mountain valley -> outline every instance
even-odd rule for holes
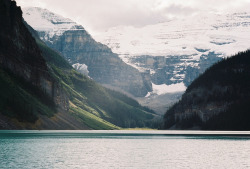
[[[159,117],[151,110],[140,105],[134,100],[121,93],[105,88],[98,84],[88,77],[77,72],[60,54],[49,47],[39,38],[38,33],[23,20],[21,7],[16,6],[16,1],[6,0],[0,0],[0,7],[0,77],[1,94],[0,98],[1,102],[0,107],[0,128],[3,129],[116,129],[134,127],[157,127]]]

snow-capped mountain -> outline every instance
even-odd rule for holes
[[[196,48],[209,50],[227,55],[234,54],[240,50],[244,50],[250,47],[245,42],[249,42],[250,32],[249,28],[250,26],[250,14],[246,13],[237,13],[224,15],[209,13],[211,14],[207,14],[172,20],[171,21],[154,25],[149,25],[141,28],[129,27],[114,27],[102,34],[95,36],[96,40],[108,45],[116,53],[121,55],[138,56],[144,55],[159,56],[188,55],[198,54]]]
[[[31,8],[23,8],[23,18],[24,16],[26,22],[30,24],[35,30],[39,31],[40,34],[43,33],[43,36],[40,36],[42,40],[47,41],[51,41],[49,42],[53,43],[53,39],[54,37],[62,35],[65,31],[72,30],[84,30],[84,28],[71,20],[72,19],[65,18],[59,15],[57,15],[53,13],[46,9],[44,9],[37,7],[33,7]]]
[[[250,13],[237,13],[222,15],[223,14],[205,13],[207,14],[172,20],[171,21],[154,25],[150,25],[140,28],[122,26],[109,29],[109,30],[94,37],[98,41],[107,45],[127,63],[133,66],[142,72],[146,72],[150,73],[153,84],[154,93],[171,93],[171,85],[181,86],[179,91],[183,91],[183,83],[187,86],[195,78],[207,68],[222,58],[232,55],[240,51],[244,51],[250,47]],[[167,87],[170,87],[168,92]],[[158,91],[162,88],[161,92]]]
[[[113,53],[109,47],[101,43],[95,41],[89,33],[80,25],[69,19],[65,18],[46,9],[32,7],[32,8],[23,8],[23,16],[26,22],[37,31],[40,38],[50,47],[61,53],[72,66],[81,73],[87,75],[97,82],[113,89],[124,91],[138,97],[143,97],[150,91],[152,91],[152,85],[148,76],[140,72],[135,68],[122,61],[117,54]]]

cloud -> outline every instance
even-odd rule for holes
[[[48,9],[65,17],[68,17],[82,25],[89,30],[93,32],[104,31],[111,27],[122,25],[139,26],[143,26],[165,21],[169,20],[169,18],[180,17],[184,17],[202,12],[212,11],[219,12],[224,13],[222,12],[250,11],[249,7],[250,5],[250,0],[173,0],[104,0],[58,0],[16,0],[18,4],[23,7],[32,6],[36,6]]]

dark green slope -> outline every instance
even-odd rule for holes
[[[52,99],[48,96],[42,91],[38,88],[32,85],[18,76],[12,73],[8,70],[0,66],[0,94],[1,92],[0,99],[0,111],[1,113],[10,117],[19,119],[20,121],[35,122],[38,118],[37,114],[41,114],[49,116],[53,116],[54,113],[56,113],[56,106]]]
[[[52,116],[56,111],[56,107],[53,98],[48,96],[47,91],[43,91],[41,85],[42,80],[40,78],[50,81],[50,77],[46,70],[48,70],[44,59],[39,55],[38,47],[32,44],[35,43],[28,31],[22,23],[21,9],[17,7],[15,1],[1,0],[0,3],[0,113],[0,128],[15,128],[16,126],[6,118],[2,116],[6,116],[13,119],[17,119],[21,122],[23,121],[32,123],[38,120],[38,114],[43,115]]]
[[[166,112],[164,120],[164,128],[186,129],[195,128],[210,130],[250,130],[250,50],[241,53],[217,63],[211,67],[202,75],[195,80],[193,82],[187,89],[181,100]]]
[[[82,75],[77,72],[64,60],[62,56],[45,45],[36,35],[35,31],[23,21],[20,8],[16,6],[15,1],[5,0],[0,0],[0,93],[0,129],[119,129],[119,127],[151,127],[155,115],[147,109],[140,106],[138,103],[124,95],[104,88],[87,77]]]
[[[154,112],[138,104],[138,102],[130,98],[123,94],[107,89],[96,83],[94,81],[72,69],[72,67],[68,65],[62,57],[62,56],[45,45],[41,40],[37,39],[37,42],[42,52],[44,57],[48,62],[53,71],[52,72],[53,74],[63,86],[68,95],[71,102],[70,112],[82,120],[89,126],[98,129],[102,129],[102,127],[94,127],[91,121],[84,119],[87,115],[99,118],[98,121],[103,119],[111,123],[121,127],[157,127],[157,121],[154,122],[155,115]],[[53,57],[50,57],[52,53]]]

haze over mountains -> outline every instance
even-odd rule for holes
[[[177,101],[190,83],[210,66],[223,58],[244,50],[248,49],[249,38],[245,35],[249,34],[250,16],[248,13],[219,14],[211,13],[206,13],[202,15],[173,20],[163,23],[136,28],[132,27],[117,27],[109,29],[107,32],[93,37],[98,41],[105,45],[101,45],[93,40],[83,27],[73,21],[45,9],[37,8],[24,8],[24,19],[39,32],[39,37],[50,46],[63,54],[72,65],[81,72],[89,76],[100,83],[120,89],[140,98],[136,98],[144,105],[146,105],[163,114],[168,106]],[[117,59],[117,55],[113,53],[117,53],[120,58],[125,62],[138,70],[138,72],[125,65]],[[78,44],[86,40],[91,43]],[[120,73],[117,71],[122,67]],[[119,66],[116,69],[117,61]],[[106,67],[114,67],[109,69]],[[106,45],[112,49],[107,48]],[[98,56],[96,59],[92,58]],[[114,58],[111,60],[107,58]]]

